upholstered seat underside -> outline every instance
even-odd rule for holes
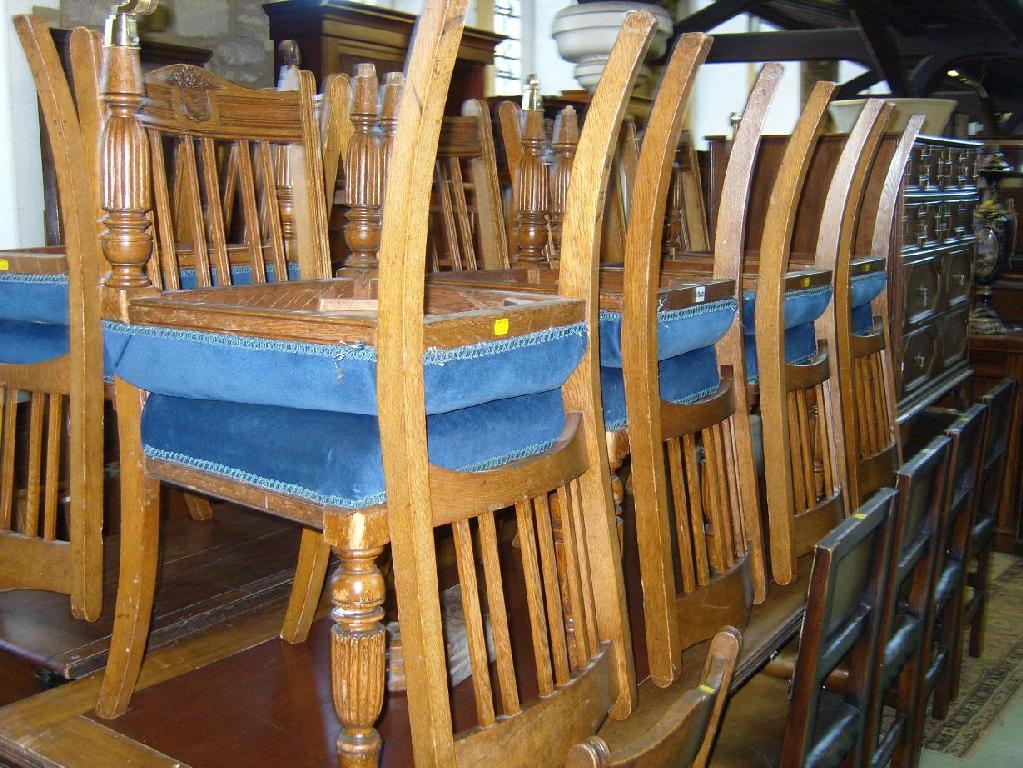
[[[69,329],[67,325],[39,322],[27,322],[5,319],[0,319],[0,364],[23,365],[39,363],[68,354],[69,346]]]
[[[173,397],[154,394],[147,399],[142,419],[142,438],[146,455],[326,505],[358,509],[385,501],[379,432],[376,416],[304,409]],[[548,392],[514,397],[427,417],[429,459],[433,464],[450,469],[470,471],[483,470],[550,449],[561,433],[565,422],[560,388]]]

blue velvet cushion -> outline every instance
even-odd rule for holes
[[[665,401],[678,404],[694,402],[714,392],[720,383],[715,345],[734,321],[738,303],[733,298],[679,309],[658,312],[657,343],[660,398]],[[627,427],[627,418],[622,364],[621,313],[602,310],[600,316],[601,381],[605,429],[614,431]]]
[[[784,303],[785,337],[785,361],[796,365],[805,361],[816,353],[816,337],[814,321],[823,314],[831,300],[832,292],[830,285],[826,285],[786,292]],[[759,371],[756,353],[755,332],[755,307],[756,295],[754,291],[745,291],[744,296],[743,316],[744,350],[748,383],[756,383],[759,379]]]
[[[860,335],[869,334],[873,329],[873,315],[870,302],[884,290],[886,285],[886,274],[883,270],[869,273],[857,275],[852,278],[850,288],[851,321],[853,333]]]
[[[376,413],[376,348],[364,345],[335,345],[287,342],[251,337],[105,322],[105,346],[113,372],[125,381],[150,392],[179,397],[371,415]],[[423,354],[427,413],[441,413],[499,399],[543,392],[560,387],[579,363],[588,341],[584,322],[520,336],[484,342],[451,349],[429,349]]]
[[[252,268],[248,265],[240,264],[231,266],[231,277],[233,285],[247,285],[252,283]],[[186,290],[194,289],[198,286],[196,270],[191,268],[179,269],[179,279],[181,289]],[[287,262],[289,281],[299,280],[299,265],[295,262]],[[265,268],[266,282],[276,282],[275,275],[275,269],[272,264],[266,263]],[[221,284],[215,267],[211,267],[211,279],[214,286]]]
[[[660,397],[663,401],[679,404],[692,403],[710,395],[717,389],[720,380],[715,346],[711,345],[663,360],[658,363]],[[601,366],[601,381],[605,429],[613,431],[627,427],[627,417],[623,374],[621,368]]]
[[[665,360],[716,343],[730,327],[737,310],[737,302],[733,299],[726,299],[674,310],[659,311],[657,317],[657,351],[659,360]],[[622,368],[621,313],[600,310],[600,354],[602,366]]]
[[[150,395],[142,416],[141,431],[145,455],[232,478],[272,491],[290,494],[316,503],[356,509],[385,502],[385,493],[377,419],[367,415]],[[427,423],[430,463],[454,470],[479,471],[550,449],[565,425],[560,388],[429,416]]]
[[[69,329],[67,325],[36,322],[23,322],[5,319],[0,319],[0,363],[16,365],[35,364],[67,354],[69,349]]]
[[[27,322],[48,323],[65,326],[69,323],[68,300],[68,280],[66,275],[43,275],[0,272],[0,320],[13,320]]]

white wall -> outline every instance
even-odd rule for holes
[[[574,65],[561,58],[551,34],[554,17],[562,8],[575,4],[575,0],[523,0],[524,16],[528,5],[532,15],[532,28],[534,33],[532,45],[527,47],[524,39],[523,56],[523,70],[526,74],[534,72],[538,75],[543,93],[553,94],[566,90],[578,90],[580,86],[573,75]]]
[[[0,0],[0,18],[5,23],[0,38],[0,248],[13,248],[40,245],[44,243],[43,196],[39,140],[38,105],[33,81],[11,18],[15,14],[28,13],[39,7],[59,7],[59,0]]]

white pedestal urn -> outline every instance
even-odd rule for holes
[[[667,41],[672,32],[672,18],[668,11],[660,5],[638,2],[607,2],[599,1],[567,6],[556,14],[552,27],[552,34],[562,58],[575,64],[574,74],[581,86],[592,92],[598,82],[626,13],[630,11],[649,11],[658,20],[657,31],[646,56],[647,61],[658,59],[665,54]],[[637,80],[637,88],[641,88],[650,74],[649,68],[643,66]]]

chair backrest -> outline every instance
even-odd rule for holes
[[[780,765],[789,768],[813,764],[826,754],[830,765],[858,765],[867,706],[871,695],[872,674],[879,653],[878,638],[890,553],[892,516],[897,494],[893,489],[882,489],[816,544],[809,588],[793,676]],[[818,727],[818,714],[826,678],[843,662],[848,666],[848,683],[842,694],[841,710],[827,729]]]
[[[1011,416],[1018,386],[1015,379],[1002,379],[979,399],[988,406],[987,428],[985,432],[981,473],[981,496],[976,516],[977,520],[996,517],[1003,490],[1003,483],[1008,445],[1008,436],[1012,420]]]
[[[433,222],[430,247],[432,271],[449,270],[501,269],[509,266],[507,239],[497,171],[497,164],[490,116],[485,103],[477,100],[464,102],[461,117],[446,117],[442,126],[435,177]]]
[[[765,473],[772,569],[776,582],[787,583],[796,577],[796,559],[812,550],[814,543],[839,521],[843,511],[842,454],[838,443],[841,412],[837,384],[831,381],[835,363],[829,356],[827,340],[817,340],[816,351],[803,361],[789,362],[786,318],[791,264],[791,239],[797,206],[820,127],[821,117],[833,87],[818,83],[790,139],[771,195],[760,253],[755,322],[765,466],[772,468]],[[815,290],[828,289],[832,285],[845,211],[852,205],[854,180],[866,177],[876,146],[876,138],[889,110],[876,100],[867,102],[846,142],[830,184],[821,221],[814,267],[828,275],[828,283]],[[824,336],[824,321],[810,321],[790,331]],[[812,285],[809,274],[803,284]]]
[[[896,478],[898,500],[893,520],[892,546],[879,631],[878,656],[872,669],[871,696],[865,729],[864,746],[872,751],[880,744],[890,745],[893,741],[881,735],[885,695],[891,684],[898,680],[901,669],[912,664],[919,669],[923,651],[924,624],[931,609],[935,572],[943,544],[941,529],[945,507],[945,485],[949,469],[949,438],[939,435],[898,470]],[[907,712],[899,711],[893,721],[887,722],[886,733],[906,727]],[[909,620],[921,629],[915,632],[899,631]],[[896,668],[884,663],[889,658],[902,659],[902,668]]]
[[[630,713],[636,694],[599,399],[599,361],[590,345],[561,391],[568,416],[564,439],[541,456],[482,472],[451,472],[428,464],[423,367],[412,364],[447,326],[450,334],[482,340],[509,334],[507,307],[445,321],[441,315],[423,319],[429,197],[446,93],[464,19],[465,0],[452,0],[425,6],[410,55],[387,183],[380,254],[379,315],[377,334],[379,420],[395,580],[405,656],[418,661],[405,667],[416,766],[483,765],[502,755],[512,762],[558,766],[572,745],[593,733],[607,714],[622,717]],[[597,278],[601,205],[625,103],[655,28],[652,15],[628,14],[596,92],[582,138],[567,208],[558,298],[517,316],[538,328],[550,327],[551,314],[580,307],[591,338],[596,339],[598,311]],[[457,735],[453,732],[438,589],[435,528],[453,528],[469,642],[477,727]],[[514,607],[499,558],[496,511],[512,506],[519,535],[525,616],[507,619],[506,607]],[[495,707],[476,577],[476,532],[496,655],[500,705]],[[541,699],[525,706],[515,676],[515,661],[531,667]],[[529,631],[525,654],[512,647],[509,627]],[[552,511],[560,524],[563,558],[555,557]],[[570,654],[562,607],[571,612],[575,630]]]
[[[648,727],[643,737],[614,753],[600,736],[594,736],[572,748],[565,763],[566,768],[702,768],[707,764],[730,687],[741,645],[741,634],[735,628],[729,627],[718,632],[711,641],[700,682],[697,686],[674,698],[654,724]]]
[[[0,540],[3,547],[0,581],[6,588],[39,588],[71,594],[72,614],[82,619],[97,620],[102,606],[103,564],[102,461],[93,460],[103,439],[103,350],[101,333],[99,285],[103,269],[96,241],[96,139],[101,121],[96,80],[99,45],[95,34],[80,28],[72,34],[71,50],[76,72],[82,75],[75,101],[46,21],[34,16],[14,16],[14,23],[31,71],[54,162],[65,245],[68,310],[68,348],[66,380],[61,362],[25,370],[10,365],[0,386],[2,448],[0,466],[0,531],[15,531],[20,536]],[[16,511],[15,456],[27,456],[25,507]],[[27,441],[19,440],[18,405],[22,394],[29,393]],[[70,494],[69,516],[66,527],[60,519],[60,499]],[[5,260],[5,268],[18,269],[17,259]],[[85,70],[91,68],[91,85],[85,81]],[[65,419],[70,427],[65,445]],[[64,475],[64,454],[70,471]]]
[[[857,282],[884,281],[899,190],[906,163],[922,124],[922,116],[914,116],[903,131],[888,161],[875,211],[864,210],[866,185],[858,174],[858,201],[846,208],[835,270],[833,312],[826,326],[837,352],[837,377],[842,404],[841,433],[844,449],[844,474],[850,500],[854,506],[881,487],[891,485],[895,468],[902,462],[897,419],[897,406],[887,318],[887,292],[882,289],[872,304],[854,306]],[[873,217],[871,254],[866,258],[854,262],[853,246],[859,217]],[[854,320],[854,314],[863,311],[873,314],[876,306],[879,315],[866,329]]]
[[[945,552],[965,563],[969,558],[969,546],[975,511],[978,506],[979,496],[978,490],[981,483],[982,449],[989,409],[985,403],[976,403],[954,421],[945,431],[951,442],[949,463],[950,472],[946,487],[946,518],[944,522]]]
[[[662,287],[661,240],[675,153],[695,73],[709,51],[710,38],[695,34],[682,36],[672,54],[655,101],[640,153],[626,239],[622,329],[623,367],[639,551],[644,590],[644,614],[651,675],[660,682],[672,681],[679,671],[682,650],[712,636],[724,624],[744,625],[748,617],[755,581],[761,600],[766,589],[752,458],[748,443],[740,451],[738,443],[749,436],[748,411],[737,409],[731,370],[725,368],[715,392],[687,405],[662,402],[658,347],[659,313],[664,309],[696,314],[702,309],[703,297],[693,295],[692,285],[676,291]],[[762,126],[783,71],[780,65],[767,64],[761,72],[744,113],[740,148],[726,182],[735,205],[720,221],[722,250],[735,247],[734,236],[741,242],[746,190]],[[720,301],[737,308],[736,281],[727,279],[706,306],[711,309]],[[739,324],[734,312],[728,326]]]
[[[142,78],[130,48],[115,46],[106,50],[124,62],[107,70],[115,75],[106,85],[110,116],[104,138],[103,156],[112,157],[122,139],[141,166],[152,172],[125,177],[104,190],[103,208],[119,214],[106,216],[102,247],[113,267],[108,289],[135,288],[150,282],[157,290],[231,283],[243,280],[257,283],[289,279],[287,248],[293,239],[299,275],[308,279],[328,277],[331,271],[326,234],[326,207],[320,137],[314,109],[315,89],[311,73],[297,72],[298,88],[292,91],[265,91],[239,87],[202,68],[171,64]],[[238,166],[233,198],[225,198],[222,171],[233,153]],[[225,225],[225,206],[238,205],[240,241],[235,243]],[[147,281],[138,273],[142,256],[153,258]],[[149,237],[150,195],[155,239]],[[189,208],[182,217],[178,205]],[[124,248],[128,240],[138,247]]]

